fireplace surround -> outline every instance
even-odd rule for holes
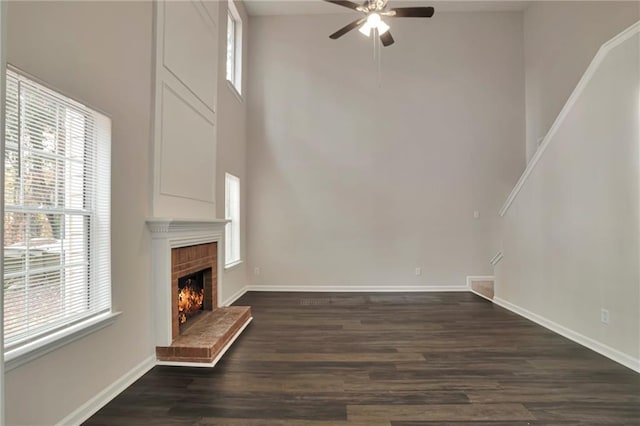
[[[186,275],[211,268],[211,290],[209,296],[210,310],[220,306],[221,275],[217,272],[222,270],[222,249],[224,245],[224,226],[227,220],[193,220],[155,219],[146,220],[152,236],[152,268],[154,308],[155,346],[170,346],[172,342],[179,334],[177,293],[178,289],[178,279]]]

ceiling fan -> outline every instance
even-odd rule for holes
[[[389,31],[389,26],[382,19],[382,17],[432,17],[434,13],[434,7],[404,7],[387,9],[388,0],[365,0],[361,5],[348,0],[325,0],[327,2],[346,7],[365,14],[366,15],[362,18],[352,22],[329,36],[332,39],[337,39],[353,29],[360,27],[358,30],[369,38],[374,30],[379,36],[384,47],[394,44],[394,40]]]

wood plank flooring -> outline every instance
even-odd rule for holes
[[[155,367],[87,421],[86,425],[288,425],[299,426],[464,424],[483,425],[640,425],[640,375],[471,293],[274,293],[249,292],[235,304],[252,306],[254,320],[214,369]]]

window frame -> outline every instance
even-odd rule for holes
[[[236,95],[242,99],[242,71],[243,65],[242,56],[243,24],[242,19],[233,0],[228,0],[227,21],[227,39],[226,48],[227,52],[225,73],[226,71],[226,79],[230,87],[234,90]],[[233,38],[232,36],[233,43],[231,55],[231,65],[230,63],[229,40],[230,34],[229,23],[233,23]]]
[[[224,265],[226,270],[242,263],[241,236],[241,185],[240,178],[230,173],[225,173],[225,219],[229,221],[225,226],[225,254]],[[232,188],[234,184],[237,189],[235,196],[235,200],[232,200],[233,195]],[[235,202],[235,207],[231,204]]]
[[[105,197],[95,196],[91,201],[95,204],[85,213],[101,221],[100,225],[93,224],[91,229],[87,228],[87,233],[84,239],[88,252],[88,269],[94,273],[87,273],[86,283],[88,300],[94,295],[97,287],[108,293],[101,300],[106,304],[104,308],[94,310],[89,308],[82,314],[69,316],[63,315],[53,325],[14,340],[8,347],[6,343],[6,332],[2,339],[5,350],[5,370],[10,370],[113,323],[120,312],[113,312],[111,296],[110,229],[110,161],[111,139],[111,119],[103,112],[79,101],[33,76],[8,64],[4,73],[5,77],[25,81],[62,105],[66,104],[74,110],[81,111],[95,121],[93,131],[90,135],[95,165],[92,174],[82,173],[82,186],[86,185],[88,178],[95,179],[94,185],[99,185],[100,190],[105,192]],[[4,213],[23,210],[27,213],[35,209],[21,203],[7,207],[5,199]],[[68,207],[63,207],[59,213],[62,219],[66,221]],[[20,160],[25,147],[20,140],[17,146]],[[107,276],[98,280],[93,276],[95,272],[103,273],[106,271]],[[60,284],[66,288],[72,283],[61,280]],[[64,260],[55,267],[65,269]],[[96,206],[98,202],[104,203],[106,198],[106,205]],[[87,193],[85,189],[82,196],[85,201]],[[18,135],[22,135],[22,129],[18,129]],[[8,271],[4,271],[3,280]],[[104,255],[105,248],[108,254]],[[86,156],[83,161],[88,161]]]

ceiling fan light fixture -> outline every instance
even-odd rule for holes
[[[372,13],[368,15],[367,20],[367,24],[368,24],[372,27],[377,27],[377,25],[381,22],[381,18],[379,14],[377,13]]]
[[[372,28],[368,21],[364,23],[358,30],[360,32],[364,35],[368,37],[370,37],[371,30]]]
[[[364,15],[341,28],[329,35],[329,38],[335,40],[343,36],[352,30],[357,29],[364,35],[368,37],[372,37],[372,31],[375,29],[373,36],[379,38],[383,46],[387,47],[395,43],[390,31],[389,25],[382,20],[382,17],[405,18],[431,18],[434,14],[434,8],[419,6],[392,8],[387,8],[389,0],[356,0],[363,3],[357,3],[351,0],[323,0],[329,3],[344,7],[360,13]]]
[[[377,27],[378,33],[380,35],[384,34],[391,28],[385,22],[381,21],[380,22]]]
[[[370,38],[372,29],[377,29],[379,36],[385,33],[391,28],[383,21],[378,13],[372,13],[368,15],[366,22],[358,29],[362,34]]]

